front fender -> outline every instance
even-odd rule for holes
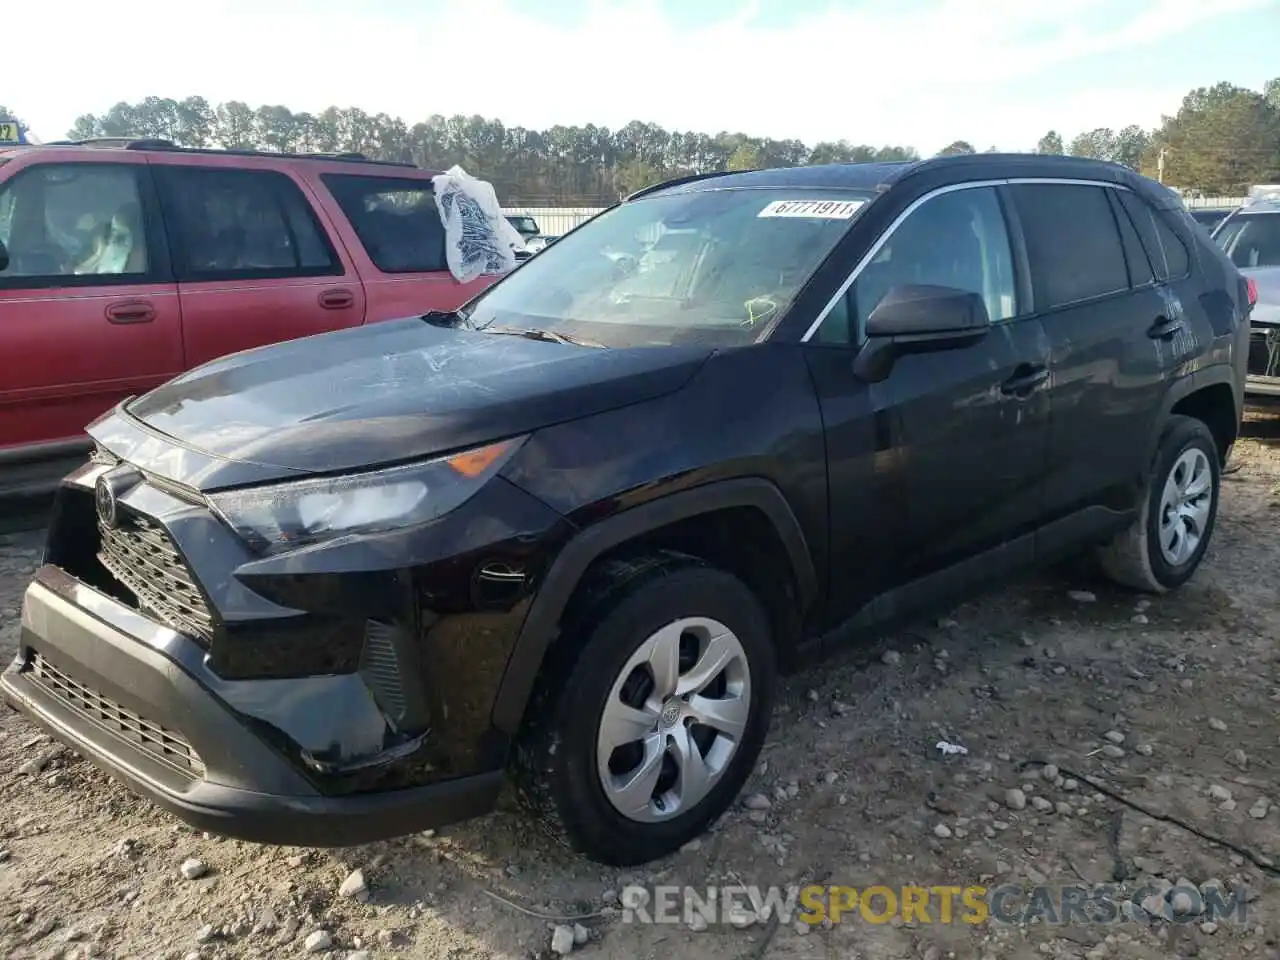
[[[810,609],[818,594],[818,580],[812,557],[799,522],[778,487],[766,479],[750,477],[717,481],[671,494],[625,510],[579,532],[562,548],[537,592],[506,667],[493,711],[493,726],[512,736],[517,732],[542,661],[556,634],[561,617],[584,574],[595,560],[614,547],[661,527],[720,509],[743,507],[758,508],[773,524],[785,548],[793,574],[802,612]]]

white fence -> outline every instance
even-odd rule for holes
[[[1244,197],[1218,197],[1202,198],[1187,198],[1186,203],[1190,209],[1198,209],[1202,208],[1217,209],[1234,208],[1242,206],[1248,198]]]
[[[558,236],[562,235],[598,213],[605,208],[584,208],[513,207],[503,209],[504,214],[530,216],[536,220],[541,233],[550,236]]]

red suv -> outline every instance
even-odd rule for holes
[[[0,265],[0,347],[0,494],[40,491],[89,447],[82,428],[122,399],[151,389],[196,365],[242,349],[361,324],[456,308],[494,280],[490,276],[462,285],[447,271],[443,230],[432,193],[431,173],[407,164],[372,161],[358,154],[298,155],[179,148],[165,141],[118,140],[0,148]]]

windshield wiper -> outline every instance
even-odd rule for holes
[[[545,329],[531,329],[512,327],[501,327],[485,326],[480,328],[483,332],[504,335],[520,336],[530,339],[546,342],[562,343],[585,347],[608,349],[604,344]]]

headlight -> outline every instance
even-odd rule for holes
[[[354,475],[313,479],[211,494],[206,498],[214,511],[255,549],[271,552],[294,548],[345,535],[393,530],[433,520],[461,505],[506,463],[524,441],[519,437],[437,459]]]

